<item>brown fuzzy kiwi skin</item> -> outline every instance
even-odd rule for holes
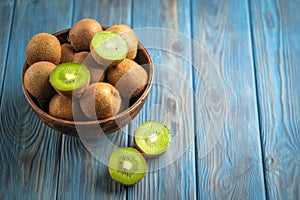
[[[119,112],[121,105],[121,101],[122,101],[118,90],[115,89],[111,84],[103,82],[100,82],[92,84],[85,90],[80,99],[80,105],[83,112],[88,118],[94,119],[95,117],[98,119],[103,119],[111,117],[115,115]]]
[[[43,61],[48,61],[53,63],[57,65],[58,64],[60,63],[61,55],[61,48],[59,40],[53,35],[46,33],[39,33],[35,35],[34,35],[28,43],[26,49],[26,59],[28,64],[31,65],[36,62]]]
[[[96,20],[86,18],[88,19],[83,19],[77,22],[70,30],[68,37],[69,40],[74,49],[79,52],[80,51],[89,51],[90,43],[93,37],[96,33],[101,31],[103,30],[101,24],[96,21]]]
[[[83,63],[85,59],[90,53],[86,51],[81,51],[83,52],[79,52],[73,55],[71,59],[71,62],[75,63],[79,63],[81,64]]]
[[[58,94],[55,94],[52,98],[49,103],[49,114],[55,117],[62,119],[69,120],[73,120],[73,111],[72,106],[73,108],[72,99]]]
[[[106,77],[108,82],[116,87],[120,92],[122,96],[130,99],[131,98],[135,98],[139,96],[144,90],[147,84],[148,79],[148,75],[145,69],[138,64],[134,61],[127,58],[125,58],[122,62],[115,66],[109,67],[106,71]]]
[[[107,67],[101,65],[94,60],[91,54],[89,54],[83,62],[84,65],[87,66],[88,70],[90,71],[91,77],[90,83],[103,82],[105,78],[105,71]]]
[[[61,58],[60,63],[65,63],[70,62],[72,57],[73,57],[75,53],[75,49],[70,45],[72,44],[67,43],[65,43],[61,45]]]
[[[133,30],[133,29],[128,26],[124,24],[116,24],[118,25],[113,25],[105,30],[113,32],[119,35],[124,39],[125,39],[128,45],[128,53],[126,57],[133,60],[136,56],[137,54],[138,42],[138,38],[136,34]]]
[[[24,75],[24,85],[25,87],[31,95],[35,97],[36,99],[41,100],[49,101],[51,97],[55,94],[55,90],[54,89],[49,82],[49,78],[51,73],[57,65],[47,61],[41,61],[33,64],[27,69]]]
[[[89,52],[81,52],[76,54],[75,54],[72,59],[72,62],[80,63],[85,65],[88,69],[90,73],[90,84],[98,82],[103,82],[105,78],[105,70],[106,68],[95,61],[92,56]]]

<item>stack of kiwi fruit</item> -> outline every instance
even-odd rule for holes
[[[144,68],[134,61],[137,54],[138,42],[138,38],[135,32],[129,26],[122,24],[114,25],[104,30],[100,23],[93,19],[82,19],[72,26],[68,34],[67,42],[61,44],[57,37],[51,34],[45,33],[36,34],[29,42],[26,49],[26,60],[29,66],[24,75],[24,86],[27,90],[48,112],[48,113],[54,117],[66,120],[74,120],[75,113],[80,115],[75,120],[99,120],[112,117],[124,110],[142,94],[148,82],[148,76],[147,72]]]
[[[93,19],[83,19],[79,21],[69,30],[67,40],[63,43],[54,35],[47,33],[39,33],[33,36],[29,42],[26,49],[26,61],[29,66],[24,75],[24,87],[51,116],[65,120],[99,120],[111,117],[124,110],[130,105],[130,101],[138,98],[144,90],[148,81],[148,76],[147,72],[144,68],[134,61],[137,54],[138,42],[138,38],[134,31],[129,26],[122,24],[114,25],[104,30],[100,23]],[[158,122],[153,121],[149,121],[142,124],[135,132],[134,140],[136,148],[130,147],[119,148],[113,152],[109,160],[108,167],[109,173],[113,179],[125,185],[131,185],[140,181],[146,175],[147,165],[144,156],[153,157],[160,155],[166,151],[170,142],[170,131],[166,126]],[[75,118],[75,114],[81,116]]]

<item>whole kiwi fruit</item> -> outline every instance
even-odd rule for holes
[[[74,48],[70,45],[72,44],[66,43],[65,43],[61,45],[61,58],[60,63],[65,63],[70,62],[72,57],[74,56],[75,52]]]
[[[106,71],[106,77],[108,82],[116,87],[120,92],[123,97],[131,98],[135,98],[139,96],[144,90],[147,84],[148,79],[148,75],[146,70],[141,66],[131,59],[125,58],[125,59],[115,66],[109,67]]]
[[[105,67],[102,65],[101,65],[94,60],[91,54],[92,53],[87,52],[83,51],[85,52],[80,52],[74,55],[71,60],[72,62],[84,64],[88,69],[90,73],[90,83],[103,82],[105,78],[105,71],[106,67]]]
[[[61,55],[61,48],[59,40],[53,35],[46,33],[39,33],[32,37],[28,44],[27,43],[26,52],[26,59],[28,64],[31,65],[36,62],[43,61],[48,61],[53,63],[57,65],[58,64],[60,63]]]
[[[100,82],[92,84],[84,91],[80,99],[80,105],[83,112],[86,116],[92,119],[102,119],[111,117],[115,115],[119,112],[121,105],[121,101],[122,101],[118,90],[114,88],[111,84],[103,82]]]
[[[70,29],[70,31],[68,37],[69,40],[71,44],[76,51],[89,51],[90,43],[93,37],[96,33],[101,31],[103,30],[101,25],[96,20],[92,19],[83,19],[79,21]]]
[[[79,52],[73,55],[71,59],[71,62],[77,63],[81,63],[82,64],[85,59],[89,54],[89,52],[85,51],[81,51],[83,52]]]
[[[49,103],[49,114],[55,117],[68,120],[73,120],[72,103],[72,99],[64,96],[63,95],[55,94],[51,99]]]
[[[55,94],[55,90],[54,89],[51,85],[49,81],[49,77],[52,72],[56,67],[56,65],[50,62],[46,61],[41,61],[33,64],[27,69],[24,75],[24,86],[28,91],[31,95],[40,100],[50,100],[51,97]]]
[[[124,39],[125,39],[128,45],[128,52],[126,57],[133,60],[136,56],[137,54],[138,42],[138,38],[136,34],[133,30],[133,29],[128,26],[124,24],[116,24],[118,25],[113,25],[105,30],[113,32],[119,35]]]

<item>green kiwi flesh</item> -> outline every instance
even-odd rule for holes
[[[77,63],[63,63],[59,65],[53,70],[53,71],[50,76],[50,82],[51,84],[57,92],[63,95],[70,97],[73,95],[77,96],[81,94],[84,91],[85,87],[89,85],[90,78],[90,74],[88,70],[84,65]]]
[[[111,26],[107,29],[106,30],[106,31],[110,31],[120,35],[123,39],[125,39],[128,45],[128,51],[129,51],[126,57],[133,60],[136,56],[137,54],[138,42],[138,38],[135,32],[128,26],[124,24],[119,24]]]
[[[108,166],[108,170],[111,177],[116,181],[127,186],[135,184],[140,181],[142,180],[146,173],[147,168],[147,164],[146,161],[142,155],[139,151],[131,147],[122,147],[124,148],[119,148],[114,151],[111,155],[109,159]]]
[[[136,146],[141,152],[147,156],[152,157],[154,157],[160,155],[165,152],[168,148],[170,143],[170,132],[168,128],[164,125],[158,122],[154,121],[148,121],[141,124],[135,132],[134,139],[134,141]]]
[[[91,42],[91,47],[90,47],[93,58],[100,64],[102,65],[109,66],[113,65],[117,63],[125,58],[128,52],[128,46],[126,40],[125,40],[119,35],[112,32],[106,31],[102,31],[97,33],[96,33]]]

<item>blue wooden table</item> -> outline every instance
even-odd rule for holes
[[[0,5],[1,26],[0,35],[0,199],[300,199],[300,14],[300,0],[188,0],[169,1],[149,0],[144,1],[136,0],[54,0],[1,0]],[[148,172],[143,180],[134,186],[126,187],[114,182],[109,176],[106,165],[90,153],[79,138],[68,136],[55,131],[44,124],[31,109],[22,92],[21,77],[27,43],[34,34],[41,32],[53,33],[70,27],[79,20],[84,18],[92,18],[107,26],[120,23],[126,24],[134,28],[143,44],[147,47],[155,65],[155,80],[147,102],[137,117],[129,125],[106,137],[118,146],[133,146],[132,134],[138,124],[151,119],[163,121],[176,133],[173,147],[166,155],[176,159],[163,163],[153,161],[158,167]]]

